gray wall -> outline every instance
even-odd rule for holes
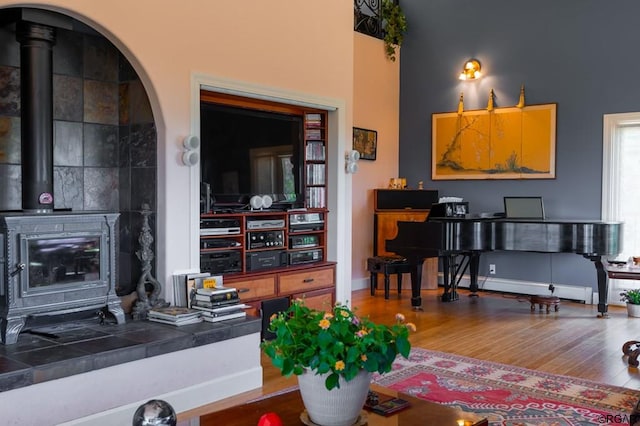
[[[640,111],[640,88],[636,74],[640,67],[638,48],[640,41],[640,2],[633,0],[604,1],[600,0],[539,0],[532,2],[505,0],[402,0],[409,27],[401,53],[400,143],[400,173],[414,189],[420,179],[425,182],[425,188],[439,190],[441,195],[464,197],[473,213],[502,211],[502,197],[506,195],[543,195],[548,218],[601,219],[602,136],[603,114]],[[431,114],[435,112],[456,111],[459,93],[464,91],[465,109],[485,109],[490,89],[496,92],[496,107],[512,106],[517,103],[521,84],[525,85],[527,104],[556,102],[558,106],[557,125],[556,178],[544,180],[458,181],[431,181]],[[497,263],[497,277],[596,287],[595,271],[590,262],[576,255],[528,253],[490,253],[482,257],[480,274],[488,274],[488,263]],[[481,61],[485,77],[477,82],[460,82],[457,77],[465,60],[473,56]]]

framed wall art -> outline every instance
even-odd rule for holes
[[[432,180],[491,179],[555,179],[556,123],[557,103],[517,107],[511,107],[444,113],[433,113],[432,118]]]
[[[377,140],[377,131],[353,127],[353,144],[352,148],[360,153],[360,160],[370,160],[372,161],[376,160]]]

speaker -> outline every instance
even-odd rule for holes
[[[184,164],[190,167],[197,165],[199,161],[199,154],[198,150],[200,146],[200,141],[198,137],[194,135],[191,135],[184,138],[183,142],[183,146],[185,150],[182,155],[182,160]]]
[[[261,209],[263,206],[263,201],[262,197],[258,195],[253,195],[250,199],[249,203],[252,209]]]
[[[346,173],[355,174],[358,170],[358,162],[360,158],[360,153],[356,150],[350,150],[345,154],[345,158],[346,162],[345,165],[345,169]]]
[[[275,334],[268,330],[270,322],[271,316],[278,313],[286,311],[289,307],[289,299],[285,297],[286,298],[280,298],[262,301],[261,304],[262,330],[262,340],[271,340],[275,338]]]
[[[375,210],[398,210],[409,209],[430,210],[433,203],[438,203],[439,197],[437,190],[430,190],[386,189],[377,189],[374,193]]]
[[[250,198],[249,203],[252,210],[267,209],[271,207],[273,203],[272,197],[268,195],[254,195]]]

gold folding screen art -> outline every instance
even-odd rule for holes
[[[432,180],[497,179],[555,179],[556,121],[557,103],[517,107],[494,108],[491,97],[488,109],[464,111],[460,107],[458,112],[432,114]]]

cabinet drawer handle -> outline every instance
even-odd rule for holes
[[[303,283],[310,283],[314,281],[314,278],[305,278],[303,281]]]

